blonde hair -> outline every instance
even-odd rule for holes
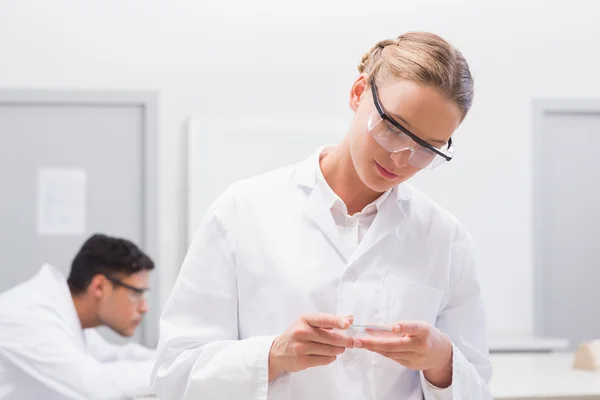
[[[360,73],[366,73],[379,87],[394,78],[409,80],[427,86],[434,87],[445,97],[456,104],[462,112],[464,118],[471,107],[474,95],[474,83],[467,62],[459,51],[442,38],[434,34],[426,32],[410,32],[393,39],[380,41],[368,52],[364,55],[358,69]]]

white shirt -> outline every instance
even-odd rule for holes
[[[406,183],[396,187],[383,199],[370,225],[354,251],[349,250],[332,215],[330,193],[319,182],[318,152],[307,161],[234,184],[210,207],[194,239],[160,321],[159,357],[153,373],[153,388],[160,397],[167,399],[224,398],[228,399],[311,400],[371,399],[384,400],[450,399],[492,399],[488,387],[491,371],[487,347],[485,321],[475,270],[471,238],[455,218]],[[301,315],[310,312],[323,312],[338,315],[354,315],[356,320],[380,319],[389,323],[401,320],[425,320],[447,334],[453,342],[453,384],[442,391],[429,385],[420,372],[409,370],[394,361],[364,349],[349,349],[332,364],[285,375],[268,384],[268,356],[274,338],[285,330]]]
[[[155,351],[133,343],[122,346],[111,345],[105,341],[95,329],[82,330],[64,275],[52,266],[45,264],[34,277],[0,295],[0,400],[119,399],[133,398],[149,393],[150,374],[155,358]]]
[[[375,218],[376,214],[388,196],[393,191],[391,189],[382,194],[373,202],[365,207],[362,211],[350,216],[346,205],[343,201],[331,188],[326,181],[320,167],[317,170],[317,184],[326,196],[325,200],[325,204],[330,204],[330,209],[335,223],[346,248],[346,257],[349,258],[359,245]],[[320,161],[331,149],[325,147],[319,156]]]

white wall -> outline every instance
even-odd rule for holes
[[[189,1],[109,0],[86,2],[75,0],[3,0],[0,4],[0,87],[115,89],[159,89],[161,94],[159,182],[160,242],[159,267],[164,303],[185,251],[185,162],[184,121],[188,115],[265,112],[310,112],[344,116],[348,114],[347,95],[362,53],[377,41],[410,30],[432,30],[448,38],[462,50],[472,67],[477,87],[475,105],[456,137],[456,158],[448,167],[419,177],[415,182],[462,219],[479,243],[481,277],[492,331],[532,331],[531,125],[530,104],[532,96],[600,97],[600,24],[600,4],[594,1],[433,1],[429,0],[356,2],[345,0],[284,2],[272,0]]]

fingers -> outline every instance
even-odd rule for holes
[[[355,347],[359,347],[378,352],[409,352],[418,351],[422,346],[422,341],[417,338],[406,336],[407,337],[384,338],[361,338],[354,341]]]
[[[294,339],[300,342],[315,342],[327,345],[330,345],[348,348],[354,347],[354,339],[334,330],[315,328],[309,326],[297,328],[293,335]]]
[[[349,325],[348,327],[352,325],[354,322],[354,316],[352,315],[348,315],[344,317],[349,321]],[[320,328],[323,329],[335,329],[333,328]],[[337,330],[337,327],[336,328]]]
[[[296,326],[292,334],[293,339],[299,342],[315,342],[330,345],[349,348],[354,347],[354,339],[332,328],[317,328],[307,323]],[[303,321],[309,320],[314,323],[317,319],[309,317]],[[327,315],[327,317],[333,317],[328,315]]]
[[[401,321],[394,325],[399,326],[399,328],[395,330],[398,333],[410,336],[420,336],[428,331],[428,324],[422,321]]]
[[[354,316],[350,315],[344,317],[340,317],[329,314],[324,314],[310,314],[303,317],[308,326],[307,329],[299,328],[295,335],[298,340],[315,342],[324,344],[349,348],[354,347],[354,339],[334,330],[337,329],[347,329],[354,320]]]
[[[350,326],[350,320],[346,317],[341,317],[323,313],[317,313],[313,314],[308,314],[302,318],[311,326],[317,328],[331,329],[334,328],[345,329]]]
[[[315,329],[312,336],[310,340],[316,342],[324,344],[343,347],[350,348],[354,347],[354,339],[339,332],[331,330],[319,330]]]
[[[309,355],[332,356],[336,356],[342,354],[346,349],[345,347],[335,346],[318,343],[314,342],[310,342],[306,344],[305,350],[305,354]]]

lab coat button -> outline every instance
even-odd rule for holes
[[[347,221],[348,226],[353,227],[355,227],[357,223],[356,218],[352,217],[349,217]]]
[[[354,355],[348,354],[344,354],[342,357],[342,361],[344,365],[349,366],[353,365],[355,362],[356,358]]]
[[[353,271],[349,271],[346,273],[345,280],[346,282],[353,283],[357,281],[357,276],[355,272]]]

